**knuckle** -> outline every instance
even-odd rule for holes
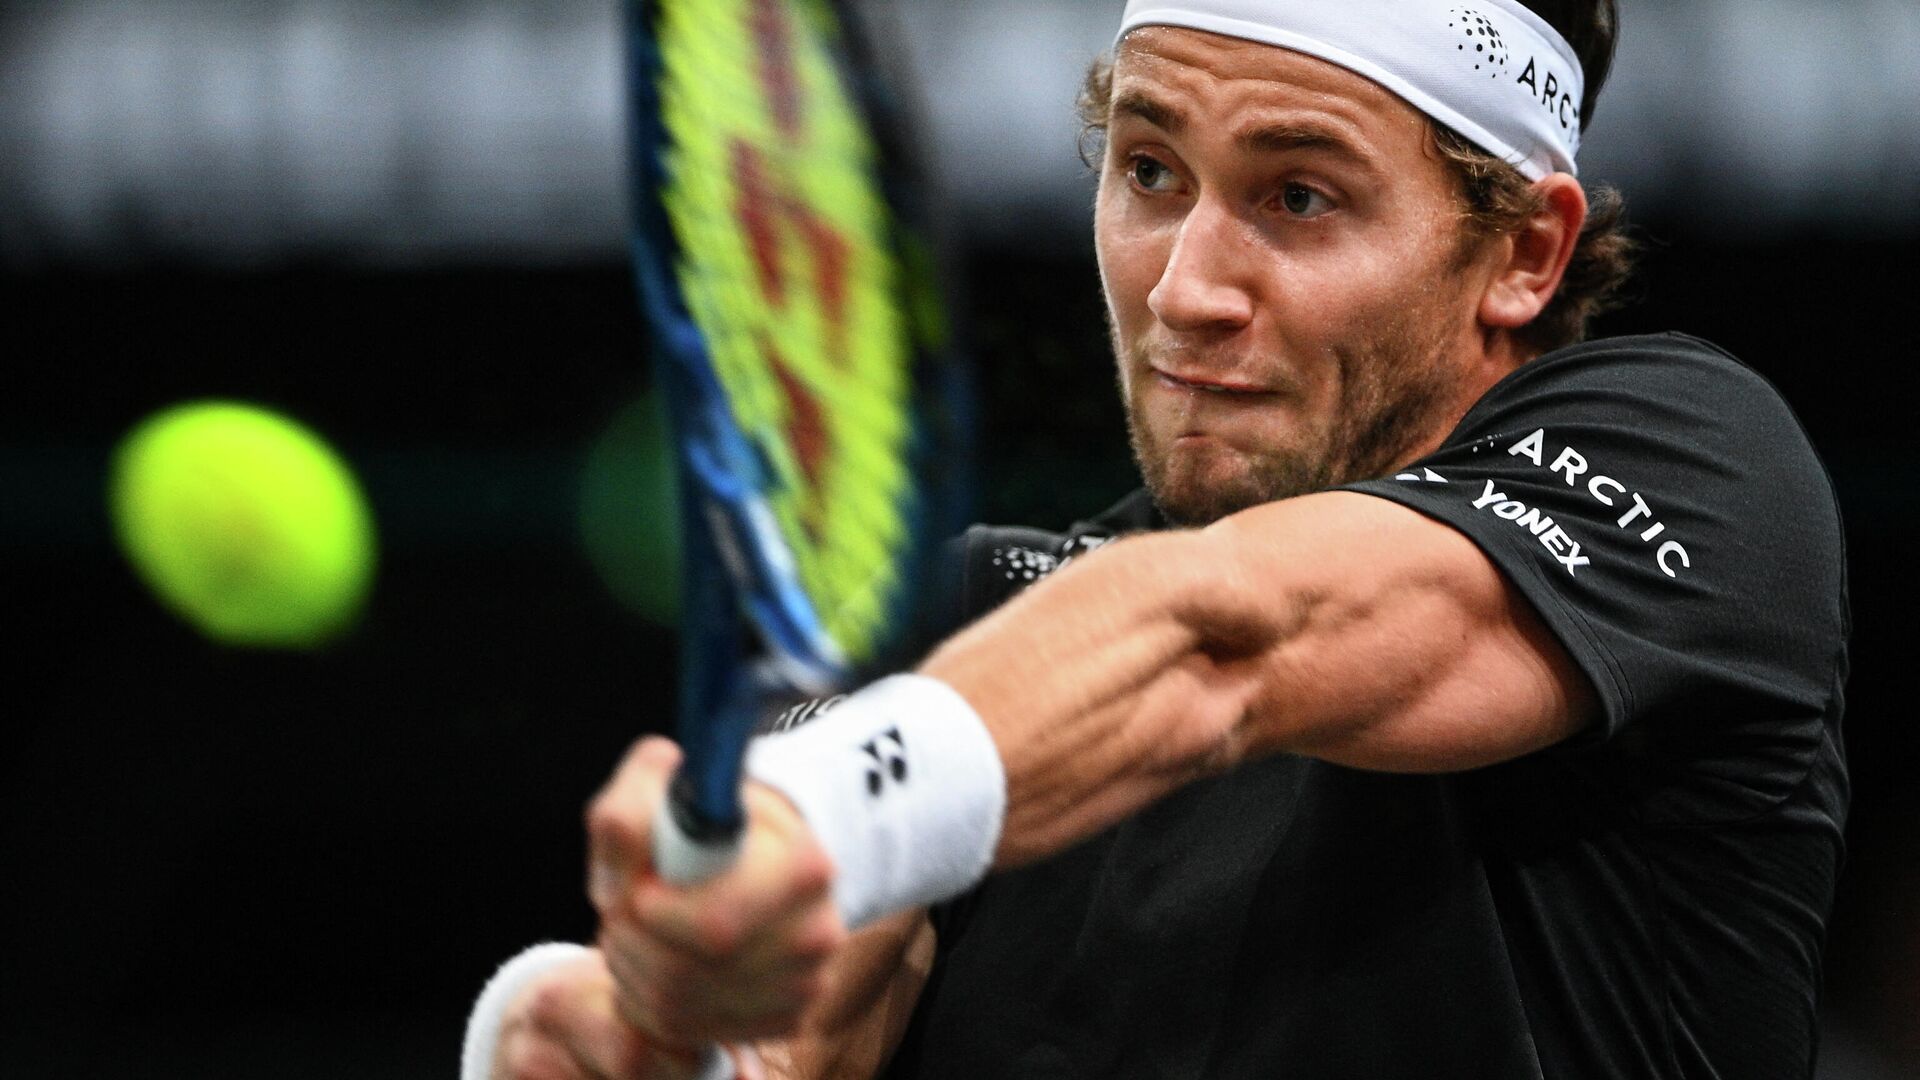
[[[551,1034],[556,1034],[565,1031],[572,1017],[572,998],[566,987],[557,980],[547,979],[530,986],[525,999],[525,1012],[529,1025],[534,1031]]]
[[[797,940],[789,951],[789,955],[793,960],[809,965],[818,965],[824,963],[833,953],[834,947],[824,939],[817,937],[809,937]]]
[[[617,921],[630,917],[634,907],[634,899],[621,872],[606,860],[596,856],[589,865],[586,881],[586,893],[592,905],[604,920]]]
[[[567,1080],[570,1072],[561,1068],[557,1049],[542,1038],[518,1031],[503,1038],[493,1080]]]
[[[829,908],[824,908],[821,913],[808,920],[796,936],[793,943],[793,955],[802,959],[821,961],[835,953],[844,943],[848,934],[835,913]]]
[[[717,907],[710,907],[696,914],[693,930],[693,943],[698,951],[711,958],[722,959],[729,957],[739,949],[745,937],[744,929],[737,920],[727,912]]]
[[[794,851],[791,872],[791,880],[796,895],[805,898],[817,897],[827,891],[834,877],[835,867],[830,857],[817,840],[809,839]]]
[[[610,847],[631,849],[638,838],[638,829],[624,805],[610,793],[602,793],[589,803],[585,815],[585,826],[590,838],[600,844]]]
[[[677,765],[682,755],[676,743],[662,735],[650,735],[642,738],[636,742],[633,752],[635,759],[670,766]]]

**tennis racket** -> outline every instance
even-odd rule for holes
[[[964,525],[966,382],[948,344],[926,209],[926,187],[903,117],[899,85],[876,62],[887,50],[846,0],[628,0],[636,271],[677,447],[687,559],[679,735],[686,755],[656,830],[656,866],[670,881],[700,881],[730,863],[745,819],[739,794],[744,747],[756,722],[783,700],[844,691],[895,646],[913,619],[912,603],[940,542]]]

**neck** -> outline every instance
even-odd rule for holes
[[[1402,467],[1434,453],[1458,426],[1468,412],[1491,388],[1518,368],[1542,355],[1539,349],[1522,344],[1510,330],[1484,329],[1468,347],[1470,351],[1460,366],[1461,376],[1454,384],[1456,388],[1446,405],[1435,414],[1435,422],[1424,438],[1408,448],[1404,460],[1396,464]]]

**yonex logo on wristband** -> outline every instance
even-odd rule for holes
[[[904,739],[898,728],[894,727],[862,745],[861,749],[870,759],[866,776],[866,783],[869,795],[876,798],[883,793],[889,780],[896,784],[904,783],[909,775]]]
[[[787,796],[834,864],[833,901],[848,929],[855,929],[881,916],[953,897],[982,878],[995,852],[1006,807],[1006,777],[993,738],[971,706],[948,685],[923,675],[898,675],[868,686],[813,723],[755,741],[748,754],[747,775]],[[908,734],[919,761],[909,762]]]

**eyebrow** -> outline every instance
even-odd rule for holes
[[[1315,150],[1328,151],[1363,160],[1366,156],[1350,143],[1346,138],[1332,130],[1318,125],[1287,122],[1268,125],[1238,134],[1236,142],[1244,148],[1258,151],[1275,152],[1294,150]]]
[[[1112,113],[1132,115],[1166,131],[1171,134],[1180,134],[1187,126],[1187,119],[1184,113],[1137,90],[1129,90],[1121,93],[1113,100]]]
[[[1376,172],[1373,157],[1361,149],[1336,128],[1311,122],[1287,121],[1262,126],[1239,134],[1235,141],[1243,148],[1254,152],[1271,153],[1294,151],[1315,151],[1329,153]],[[1112,108],[1115,115],[1125,114],[1136,117],[1173,135],[1179,135],[1189,126],[1187,115],[1175,107],[1137,90],[1121,92],[1115,99]]]

